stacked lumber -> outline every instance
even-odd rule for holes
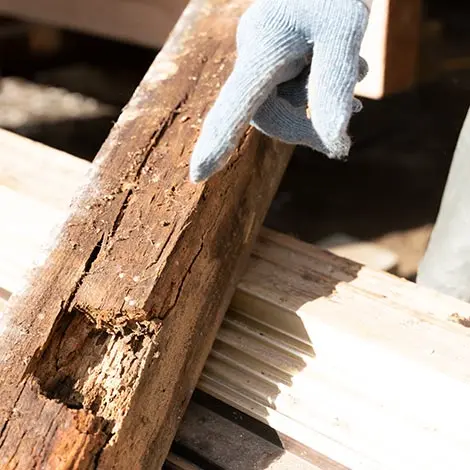
[[[470,416],[470,408],[464,402],[470,386],[466,363],[470,358],[468,321],[470,305],[422,288],[391,275],[368,268],[287,236],[263,229],[253,250],[248,268],[238,286],[197,385],[198,389],[266,425],[276,432],[279,442],[275,446],[193,401],[179,428],[175,443],[225,469],[249,468],[247,462],[254,459],[257,451],[269,456],[265,468],[357,468],[361,469],[402,468],[465,468],[470,446],[464,430]],[[22,164],[36,152],[46,159],[62,158],[63,166],[50,165],[44,180],[50,181],[48,197],[41,212],[44,226],[61,218],[54,215],[65,210],[71,199],[70,193],[61,196],[59,182],[70,188],[83,184],[88,164],[80,164],[72,157],[2,131],[0,141],[15,142],[15,167],[0,183],[0,203],[10,180],[16,182],[16,190],[11,189],[9,203],[30,195],[32,201],[40,199],[43,186],[39,177],[36,188],[29,186],[27,168],[34,173],[33,167]],[[27,230],[6,248],[3,237],[0,244],[0,261],[20,278],[25,276],[25,269],[4,261],[10,251],[22,252],[26,237],[33,244],[34,230]],[[18,219],[35,220],[36,206],[16,203]],[[230,442],[234,432],[247,435],[237,443]],[[1,151],[0,167],[8,161],[8,154]],[[248,452],[248,442],[257,442],[252,451]],[[233,455],[245,456],[241,464]]]

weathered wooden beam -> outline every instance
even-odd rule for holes
[[[76,191],[85,184],[91,166],[89,162],[8,131],[0,129],[0,201],[2,225],[0,231],[0,288],[13,292],[20,290],[25,278],[25,272],[38,256],[42,256],[41,244],[47,243],[50,230],[61,221],[68,210],[72,199]],[[380,270],[391,270],[397,263],[396,255],[380,246],[364,241],[357,241],[343,234],[334,234],[317,244],[338,255]]]
[[[160,468],[201,371],[264,216],[288,162],[291,148],[271,141],[249,129],[228,168],[205,185],[191,185],[187,178],[187,163],[203,117],[230,70],[235,55],[234,40],[237,20],[249,2],[242,0],[192,0],[161,53],[155,60],[97,156],[90,180],[77,199],[44,264],[32,272],[28,289],[14,297],[4,317],[0,348],[0,463],[20,469],[43,468],[118,469]]]

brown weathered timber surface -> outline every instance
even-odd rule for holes
[[[234,37],[238,17],[250,2],[243,0],[192,0],[161,54],[157,57],[96,158],[89,185],[80,194],[46,262],[31,274],[30,288],[14,298],[3,320],[0,348],[0,468],[31,469],[155,469],[161,467],[188,402],[263,219],[289,159],[291,149],[264,138],[248,129],[230,166],[206,185],[192,185],[187,178],[187,163],[203,117],[230,70],[235,56]]]

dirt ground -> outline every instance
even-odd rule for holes
[[[459,10],[458,4],[433,2],[426,7],[426,18],[438,22],[442,32],[430,42],[423,43],[423,54],[433,66],[434,74],[414,90],[378,101],[364,100],[364,110],[352,121],[351,132],[355,143],[348,163],[333,162],[304,148],[297,148],[265,223],[270,227],[314,243],[332,234],[341,233],[361,239],[373,241],[394,251],[399,257],[398,274],[413,280],[434,222],[459,131],[470,103],[470,35],[468,10]],[[14,33],[0,35],[0,68],[3,77],[0,83],[0,126],[89,160],[93,158],[117,117],[155,55],[154,51],[66,32],[61,33],[60,46],[54,49],[32,47],[25,28]],[[0,20],[0,32],[12,27],[12,21]]]

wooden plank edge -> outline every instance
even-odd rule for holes
[[[17,0],[13,3],[8,0],[0,0],[0,13],[25,21],[44,24],[56,27],[105,37],[152,48],[161,47],[165,42],[175,23],[187,4],[186,0],[174,0],[170,3],[157,2],[149,3],[137,1],[127,2],[108,0],[99,0],[80,2],[69,1],[65,3],[59,0],[39,0],[32,2],[28,0]]]

